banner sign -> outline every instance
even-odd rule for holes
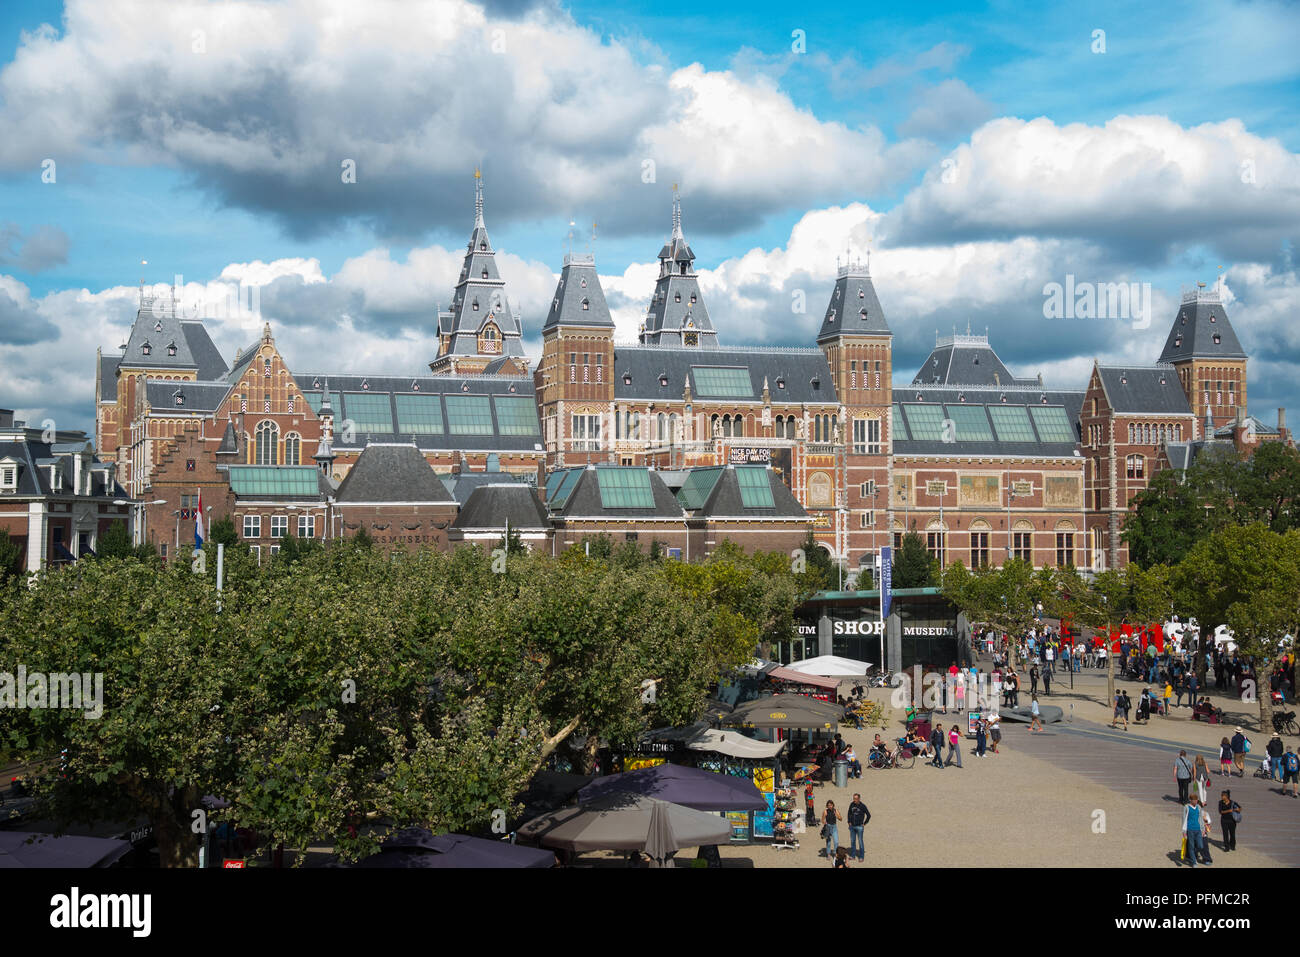
[[[880,588],[882,619],[887,618],[889,614],[892,586],[892,546],[882,546],[880,550]]]

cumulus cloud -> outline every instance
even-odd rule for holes
[[[317,235],[343,221],[357,221],[386,236],[411,237],[435,225],[460,224],[471,168],[483,164],[499,214],[524,219],[582,209],[604,210],[602,227],[615,232],[644,228],[648,216],[661,214],[666,183],[679,179],[697,201],[701,226],[722,231],[753,224],[768,211],[819,202],[847,184],[867,191],[901,181],[922,154],[918,143],[887,145],[878,130],[821,122],[769,83],[690,65],[674,71],[618,40],[606,42],[550,4],[493,4],[487,9],[458,0],[357,4],[347,0],[254,0],[236,5],[148,0],[125,5],[68,0],[63,34],[48,27],[28,34],[0,78],[0,166],[28,169],[42,159],[174,165],[223,203],[271,215],[295,236]]]
[[[1185,128],[1163,116],[1118,116],[1100,127],[1081,124],[1058,125],[1047,119],[998,118],[984,125],[926,176],[888,216],[884,228],[892,244],[915,244],[1026,235],[1089,239],[1107,244],[1133,262],[1163,262],[1172,252],[1197,243],[1211,244],[1225,255],[1261,261],[1276,255],[1285,239],[1294,242],[1300,223],[1300,158],[1276,140],[1251,134],[1238,119]]]
[[[915,97],[915,105],[912,113],[897,129],[902,135],[922,137],[943,142],[957,136],[966,134],[993,116],[992,106],[959,79],[949,79],[921,91]]]

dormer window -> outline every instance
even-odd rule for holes
[[[675,293],[674,301],[677,303],[681,303],[681,296],[680,292]]]
[[[361,382],[360,388],[364,391],[369,391],[368,377]]]
[[[777,377],[777,385],[778,389],[785,389],[786,383],[784,377]]]
[[[865,292],[862,287],[858,287],[858,299],[865,299]]]
[[[861,319],[865,321],[867,319],[868,313],[867,309],[865,307],[859,310],[859,314]]]
[[[160,320],[155,323],[155,332],[162,332],[162,324]]]
[[[479,302],[476,297],[472,302],[472,311],[478,311],[479,307]]]
[[[1002,403],[1006,403],[1007,399],[1005,394],[1001,394],[1000,397],[1000,402]]]
[[[167,354],[174,357],[177,353],[177,347],[175,343],[171,342],[167,348]]]
[[[632,379],[631,375],[626,372],[623,376],[623,381],[624,385],[631,386]]]
[[[662,387],[666,387],[668,384],[668,378],[665,374],[661,373],[659,377],[659,385]]]
[[[481,278],[485,279],[489,279],[489,274],[486,268],[481,271]]]
[[[959,394],[959,400],[960,404],[965,402],[965,398],[964,393],[963,394]]]
[[[14,464],[6,463],[0,466],[0,490],[11,491],[16,490],[17,480],[17,466]]]
[[[462,392],[469,392],[469,386],[468,382],[462,382],[461,389]]]
[[[411,389],[414,393],[420,391],[419,381],[413,381],[411,385]]]
[[[1216,322],[1216,317],[1212,312],[1209,318],[1210,322],[1212,323]]]
[[[1213,344],[1217,345],[1221,344],[1221,336],[1217,333],[1213,335]]]
[[[141,347],[142,353],[145,355],[151,355],[152,347],[149,341],[145,340]]]
[[[696,298],[697,300],[696,294],[692,293],[690,297],[689,301],[692,305],[696,303]]]
[[[583,311],[589,311],[589,299],[584,297],[581,302],[581,306]]]
[[[820,386],[820,381],[819,377],[815,377],[810,380],[811,387],[815,390],[819,390]]]
[[[175,405],[179,407],[184,405],[184,395],[182,391],[177,391],[174,395]]]
[[[1182,341],[1182,337],[1179,333],[1175,338],[1174,344],[1176,348],[1181,347]]]
[[[485,241],[481,241],[479,247],[480,251],[486,251],[487,247]]]
[[[580,288],[586,288],[587,284],[585,277],[580,278]]]

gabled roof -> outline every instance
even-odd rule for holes
[[[863,264],[855,262],[838,268],[836,282],[817,338],[818,342],[844,335],[890,335],[884,312],[878,298],[868,270]]]
[[[510,528],[525,531],[548,530],[551,526],[549,515],[534,489],[528,485],[516,483],[481,484],[472,491],[452,526],[461,530],[502,530],[508,520]]]
[[[566,254],[563,266],[543,330],[565,326],[588,326],[613,329],[614,324],[603,293],[591,254]]]
[[[1142,414],[1191,415],[1192,411],[1175,369],[1169,365],[1145,367],[1119,367],[1098,365],[1097,370],[1108,402],[1116,414]]]
[[[520,324],[510,306],[504,281],[499,274],[494,252],[483,218],[482,177],[475,171],[475,220],[449,310],[438,317],[439,331],[453,336],[448,353],[455,355],[477,355],[479,334],[489,321],[500,331],[501,348],[504,355],[523,355]]]
[[[418,448],[412,444],[370,444],[365,448],[339,486],[335,500],[341,504],[387,502],[451,503],[455,501]]]
[[[105,355],[101,354],[99,358],[99,370],[101,394],[101,402],[108,403],[115,403],[117,397],[116,384],[116,375],[118,366],[122,358],[122,355]]]
[[[213,381],[223,378],[227,372],[227,367],[200,320],[181,320],[181,328],[189,346],[190,352],[198,368],[198,379],[205,381]]]
[[[1247,415],[1245,418],[1247,427],[1256,435],[1277,436],[1281,434],[1276,427],[1266,424],[1253,415]],[[1236,423],[1229,423],[1217,428],[1214,433],[1215,437],[1230,439],[1235,435]]]
[[[772,404],[803,403],[834,403],[838,401],[828,363],[820,349],[735,349],[702,351],[690,348],[633,345],[616,345],[614,356],[614,389],[616,399],[682,400],[686,380],[690,378],[693,402],[702,404],[727,398],[759,402],[766,379]],[[723,397],[709,394],[697,381],[698,369],[742,369],[749,384],[748,394]]]
[[[1217,288],[1207,289],[1203,287],[1183,295],[1182,300],[1159,359],[1164,364],[1195,358],[1247,358],[1229,321]]]
[[[653,345],[666,344],[685,346],[688,332],[696,335],[696,345],[687,347],[709,350],[717,348],[718,340],[699,286],[698,278],[693,269],[694,255],[682,234],[680,200],[675,194],[673,205],[673,224],[671,236],[658,255],[660,262],[659,274],[639,337],[640,342]]]

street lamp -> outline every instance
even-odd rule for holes
[[[136,540],[133,544],[141,544],[143,540],[143,521],[145,507],[167,504],[167,500],[156,500],[148,502],[139,502],[127,499],[114,499],[113,504],[118,506],[129,505],[136,509],[138,514],[133,524],[133,536]]]

